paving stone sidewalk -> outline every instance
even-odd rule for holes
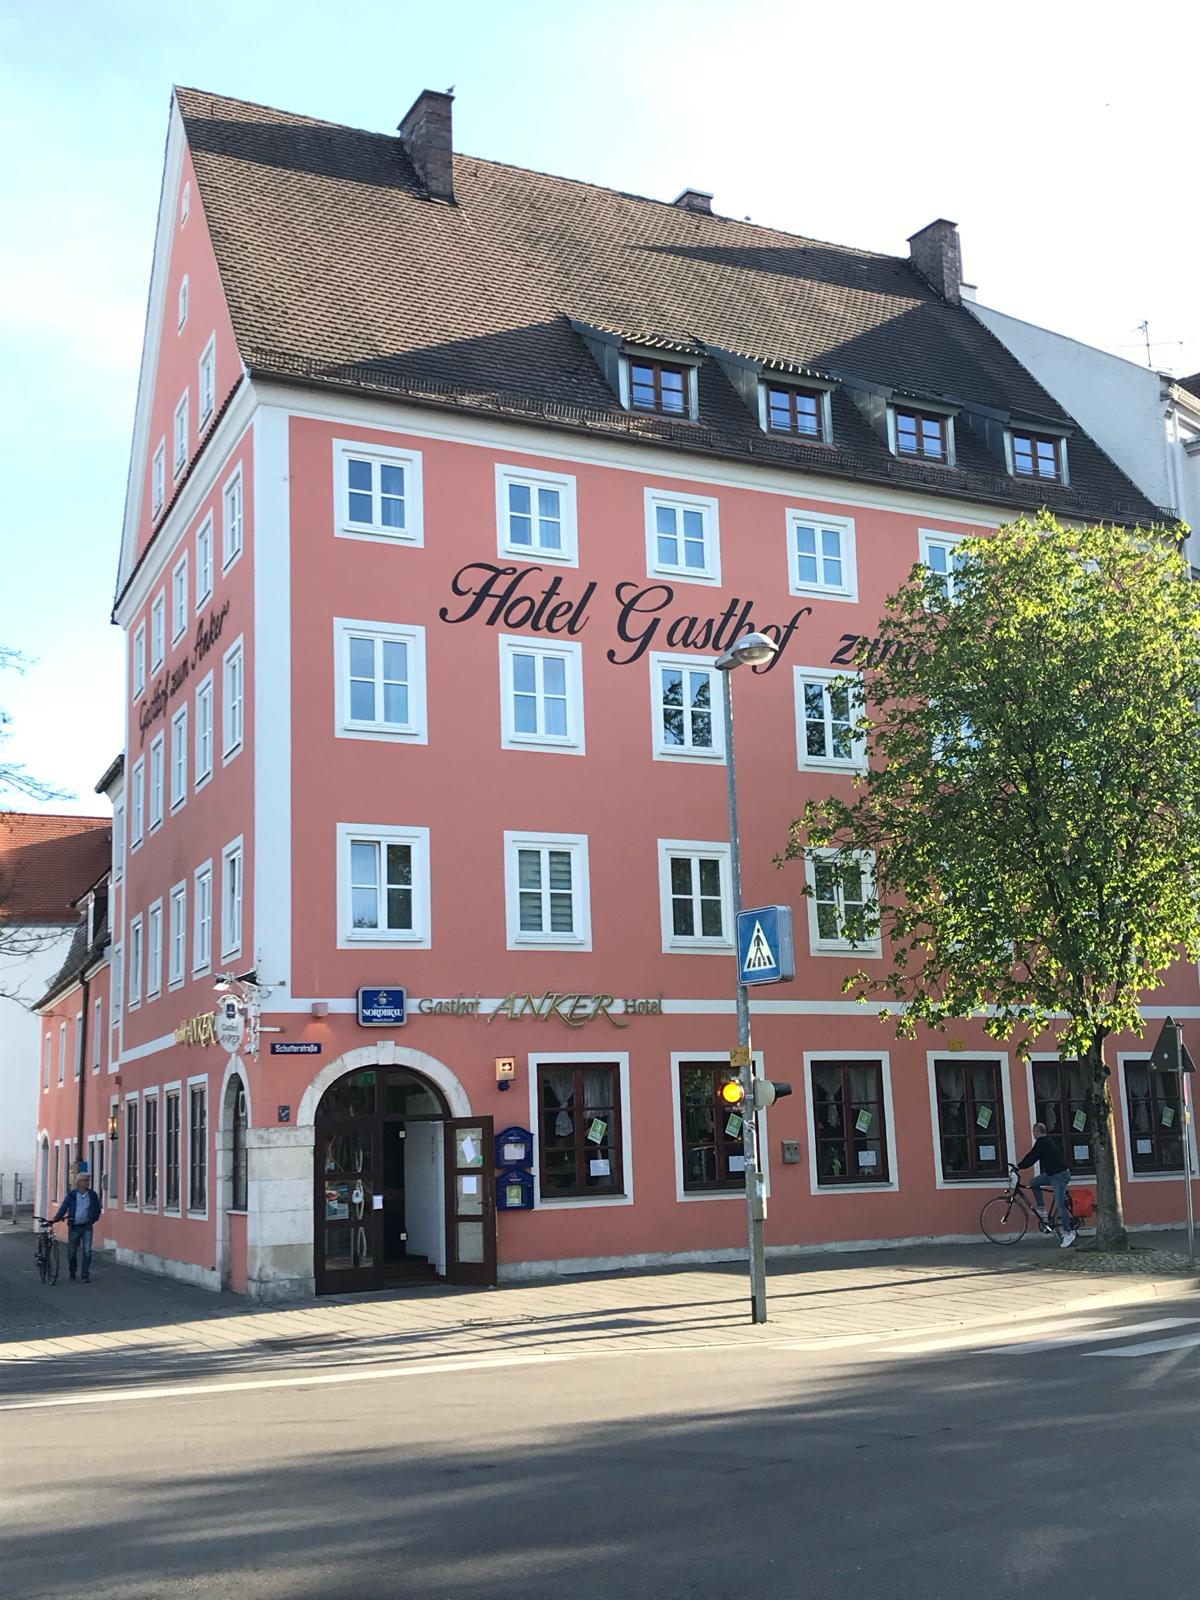
[[[339,1297],[270,1309],[115,1265],[98,1252],[91,1283],[40,1284],[28,1231],[0,1229],[0,1390],[34,1370],[59,1382],[118,1380],[160,1381],[173,1372],[239,1370],[309,1362],[393,1361],[479,1354],[622,1350],[772,1341],[811,1344],[966,1327],[1185,1293],[1197,1287],[1178,1235],[1142,1236],[1130,1257],[1059,1258],[1053,1242],[1039,1240],[1005,1251],[989,1245],[940,1244],[863,1252],[823,1252],[769,1261],[769,1324],[750,1326],[745,1264],[622,1272],[474,1290],[430,1286],[393,1293]]]

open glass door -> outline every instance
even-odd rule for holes
[[[377,1287],[380,1283],[382,1210],[375,1204],[378,1191],[377,1133],[374,1126],[339,1118],[318,1124],[317,1145],[322,1180],[317,1191],[317,1244],[315,1263],[318,1293],[336,1293]]]
[[[496,1284],[496,1248],[494,1126],[492,1117],[447,1120],[444,1124],[447,1199],[446,1208],[447,1233],[446,1280],[451,1283],[490,1286]]]

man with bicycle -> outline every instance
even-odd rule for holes
[[[82,1245],[82,1282],[89,1282],[92,1256],[93,1227],[102,1212],[100,1197],[91,1188],[90,1170],[87,1162],[80,1162],[74,1187],[69,1190],[58,1211],[50,1221],[52,1225],[66,1218],[69,1225],[68,1265],[70,1279],[75,1280],[78,1254]]]
[[[1043,1232],[1051,1232],[1043,1196],[1043,1183],[1048,1182],[1053,1189],[1057,1213],[1063,1229],[1061,1248],[1067,1248],[1075,1242],[1076,1234],[1072,1227],[1067,1192],[1072,1175],[1064,1160],[1061,1148],[1057,1141],[1049,1136],[1045,1124],[1037,1121],[1032,1129],[1035,1142],[1029,1153],[1016,1164],[1022,1172],[1037,1163],[1040,1171],[1030,1184],[1035,1206]]]

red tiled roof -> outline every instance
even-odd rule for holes
[[[111,858],[111,821],[106,817],[0,812],[0,920],[24,923],[73,923],[77,915],[73,904],[105,873]]]

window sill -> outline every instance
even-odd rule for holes
[[[586,750],[582,742],[574,740],[550,741],[522,735],[506,733],[502,740],[502,748],[515,751],[527,751],[537,753],[578,755],[586,755]]]
[[[412,547],[421,547],[424,539],[420,533],[407,529],[393,529],[346,523],[342,523],[336,528],[335,533],[337,537],[384,543],[391,545],[406,545]]]
[[[193,793],[197,794],[211,783],[213,774],[211,769],[202,776],[197,777],[193,786]]]
[[[710,587],[719,587],[722,581],[720,575],[695,569],[679,569],[657,566],[649,566],[647,576],[653,580],[661,580],[672,583],[690,583]]]
[[[815,957],[847,957],[871,960],[882,959],[882,948],[877,944],[862,944],[855,946],[848,943],[821,943],[813,942],[810,946],[810,954]]]
[[[427,949],[431,947],[430,935],[420,933],[390,933],[385,930],[353,930],[341,933],[339,940],[339,948],[393,949],[398,948]]]
[[[222,763],[225,767],[242,752],[244,748],[244,741],[239,741],[236,745],[223,752],[222,757]]]
[[[654,748],[654,759],[670,762],[703,764],[725,766],[725,751],[679,748]]]
[[[813,1185],[811,1192],[816,1196],[830,1196],[841,1194],[898,1193],[899,1184],[894,1181],[881,1181],[876,1183],[853,1182],[821,1184]]]
[[[189,1207],[187,1211],[187,1220],[202,1220],[207,1221],[209,1216],[207,1208],[203,1210],[195,1210]]]
[[[586,1194],[578,1193],[563,1193],[549,1197],[539,1194],[538,1201],[540,1206],[545,1207],[568,1203],[579,1204],[614,1202],[629,1199],[624,1190],[615,1189]]]
[[[428,740],[427,730],[418,726],[402,727],[385,724],[343,722],[337,729],[337,737],[396,743],[427,744]]]
[[[672,940],[663,945],[664,954],[708,954],[726,956],[733,954],[735,948],[732,942],[722,940],[705,942],[695,941]]]
[[[806,757],[798,762],[798,770],[805,772],[822,772],[840,775],[865,775],[868,769],[864,763],[831,760],[827,761]]]
[[[222,575],[227,574],[240,558],[242,553],[241,547],[238,550],[227,556],[223,556],[222,561]]]
[[[511,951],[547,951],[571,953],[590,953],[592,947],[590,938],[579,937],[571,940],[548,938],[517,934],[510,937],[506,948]]]

